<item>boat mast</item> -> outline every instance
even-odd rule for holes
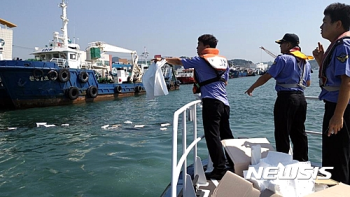
[[[144,47],[144,52],[141,54],[144,58],[145,64],[148,65],[147,60],[147,58],[149,54],[146,49],[146,47]]]
[[[68,21],[69,21],[67,17],[67,3],[66,5],[65,0],[62,0],[62,4],[61,2],[60,6],[62,9],[62,13],[61,17],[62,21],[62,26],[61,30],[63,33],[63,43],[65,47],[68,47],[68,36],[67,31]]]

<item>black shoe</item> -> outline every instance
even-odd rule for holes
[[[207,173],[205,173],[206,178],[209,179],[221,180],[222,178],[225,174],[227,170],[226,169],[220,170],[215,169],[211,172]]]
[[[231,169],[229,170],[234,170],[234,164],[232,163],[226,162],[225,168],[228,170]]]

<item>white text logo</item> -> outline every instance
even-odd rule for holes
[[[262,179],[269,180],[277,180],[275,179],[284,180],[296,180],[294,179],[302,180],[308,180],[311,178],[315,181],[318,174],[319,173],[323,175],[324,176],[319,176],[318,179],[323,180],[330,179],[331,177],[331,173],[327,171],[332,169],[335,167],[324,167],[318,168],[320,167],[302,166],[288,166],[286,167],[259,167],[257,172],[254,167],[249,167],[247,173],[245,177],[246,179],[250,179],[253,177],[258,180]]]

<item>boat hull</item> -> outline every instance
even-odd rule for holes
[[[177,77],[177,81],[178,79],[181,83],[182,84],[190,84],[194,83],[194,78],[192,77]]]
[[[55,63],[47,62],[15,61],[0,61],[0,109],[9,109],[13,108],[18,109],[37,107],[42,107],[74,104],[107,100],[111,100],[122,97],[145,94],[145,90],[142,83],[123,83],[121,84],[111,81],[104,83],[99,83],[93,70],[77,69],[67,69],[58,67]]]
[[[191,84],[195,82],[194,73],[194,69],[183,69],[179,70],[177,76],[176,74],[177,81],[178,79],[181,83],[182,84]]]
[[[100,95],[96,98],[92,98],[81,96],[74,100],[71,100],[63,97],[61,98],[50,98],[36,99],[18,100],[4,99],[0,99],[1,104],[0,105],[0,109],[23,109],[27,108],[46,107],[53,106],[68,105],[75,104],[88,103],[102,101],[113,100],[124,97],[140,95],[145,94],[144,92],[140,93],[128,93],[118,94],[104,95]]]

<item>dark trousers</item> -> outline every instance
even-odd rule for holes
[[[276,145],[276,151],[281,152],[288,153],[290,148],[290,138],[293,144],[293,159],[300,161],[308,161],[308,143],[307,136],[305,132],[305,125],[307,106],[306,100],[302,92],[278,92],[278,96],[275,103],[274,110],[275,139]]]
[[[350,184],[350,133],[349,129],[350,123],[350,106],[348,105],[344,113],[343,120],[343,128],[335,135],[327,136],[328,130],[329,122],[334,113],[336,107],[336,103],[325,102],[325,110],[323,122],[322,133],[323,131],[322,140],[322,167],[334,167],[334,170],[326,170],[332,173],[332,177],[331,178],[337,181],[342,182],[346,184]]]
[[[203,106],[202,111],[202,115],[204,130],[205,137],[209,154],[211,158],[213,163],[213,167],[218,170],[224,170],[226,161],[221,140],[228,139],[233,139],[233,136],[230,127],[229,123],[230,107],[218,100],[214,99],[203,98],[202,100]],[[227,160],[231,161],[230,159]]]

